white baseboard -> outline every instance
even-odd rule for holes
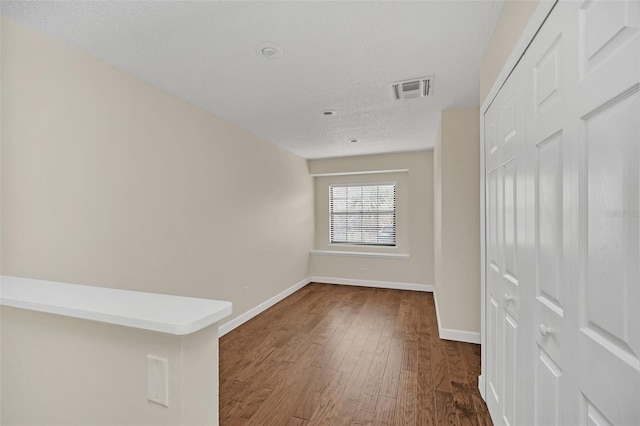
[[[478,385],[479,391],[484,401],[486,399],[485,397],[485,393],[484,380],[483,375],[480,375],[478,378]]]
[[[456,341],[468,343],[479,344],[481,343],[480,338],[480,333],[476,332],[470,332],[452,329],[441,328],[439,324],[439,333],[440,339]]]
[[[438,328],[439,338],[446,340],[458,341],[468,343],[481,344],[481,334],[478,332],[471,332],[453,329],[442,328],[441,324],[442,324],[440,317],[438,306],[436,293],[434,291],[434,298],[435,306]]]
[[[308,278],[305,279],[267,300],[228,322],[219,326],[219,337],[221,337],[249,320],[277,303],[305,286],[312,281]]]
[[[442,328],[435,289],[433,285],[423,284],[381,281],[365,280],[345,279],[330,277],[323,277],[313,276],[304,279],[291,287],[285,290],[228,322],[219,326],[219,336],[221,337],[277,303],[301,288],[312,282],[341,285],[348,285],[368,287],[429,292],[433,293],[434,297],[439,337],[441,339],[480,344],[480,333],[451,329]]]
[[[310,278],[310,282],[314,282],[330,284],[359,286],[390,289],[407,290],[427,292],[433,292],[435,288],[431,285],[411,283],[390,282],[384,281],[361,280],[312,276]]]

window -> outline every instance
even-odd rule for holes
[[[345,244],[391,246],[396,246],[396,201],[395,197],[396,185],[392,184],[330,185],[330,242],[334,244]]]

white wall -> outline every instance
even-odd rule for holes
[[[408,255],[408,258],[377,258],[353,256],[311,254],[310,263],[310,276],[357,280],[395,282],[426,285],[433,285],[433,152],[416,152],[315,160],[309,161],[309,170],[311,174],[347,173],[406,169],[406,172],[327,176],[315,177],[315,249],[322,251],[343,251]],[[380,247],[353,247],[329,244],[329,185],[333,183],[353,183],[386,182],[397,182],[397,244],[396,248]]]
[[[441,332],[441,337],[467,339],[479,342],[480,322],[480,197],[479,177],[480,169],[479,144],[479,109],[474,107],[464,109],[443,111],[441,122],[441,134],[436,144],[435,152],[436,212],[435,240],[436,252],[435,275],[436,292]]]
[[[233,318],[308,277],[308,254],[313,245],[313,183],[308,174],[306,161],[237,127],[9,19],[2,19],[2,274],[82,284],[227,300],[234,303]],[[5,337],[19,332],[21,338],[31,339],[40,333],[37,328],[21,327],[14,321],[3,323],[2,388],[5,409],[31,370],[47,360],[48,351],[17,357],[18,349],[6,344]],[[82,377],[51,376],[62,381],[61,393],[82,384]],[[61,423],[74,417],[70,406],[51,406]],[[80,340],[65,340],[69,354],[88,349]],[[95,372],[95,380],[110,383],[109,369]],[[129,370],[126,360],[113,356],[114,365]],[[36,321],[35,314],[20,316],[21,321]],[[130,422],[144,422],[132,409]],[[58,321],[61,333],[68,333],[66,321]],[[249,297],[243,297],[243,286],[249,286]],[[144,363],[135,367],[146,371]]]

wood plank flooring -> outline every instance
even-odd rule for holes
[[[220,421],[221,425],[440,425],[492,425],[491,420],[477,388],[477,378],[480,373],[480,346],[476,345],[440,340],[438,336],[433,296],[429,293],[311,283],[220,339]]]

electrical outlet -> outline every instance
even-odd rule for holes
[[[151,355],[147,355],[147,397],[149,401],[168,407],[168,360],[166,359]]]
[[[363,274],[366,272],[366,268],[360,268],[360,273]]]
[[[243,289],[243,294],[246,298],[248,296],[249,292],[249,288],[248,286],[244,286]]]

